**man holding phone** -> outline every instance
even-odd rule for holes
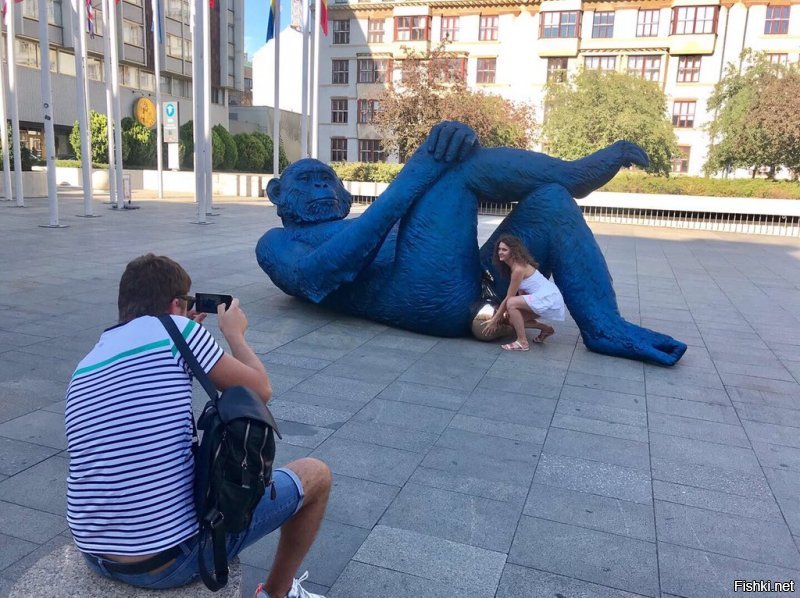
[[[70,460],[67,496],[69,525],[77,546],[95,572],[135,586],[158,589],[182,586],[199,577],[198,523],[193,500],[194,467],[191,374],[157,315],[170,314],[205,372],[219,391],[241,384],[253,390],[266,403],[273,393],[266,369],[244,338],[248,321],[237,299],[227,296],[190,296],[191,278],[181,266],[167,257],[148,254],[132,260],[121,277],[118,299],[119,323],[103,332],[96,346],[79,364],[67,389],[65,422]],[[280,526],[281,535],[268,580],[257,589],[257,596],[273,598],[314,598],[294,576],[316,535],[325,511],[331,484],[331,472],[323,462],[306,457],[274,471],[275,499],[267,491],[254,513],[250,528],[239,534],[228,534],[227,547],[229,559]],[[225,353],[201,324],[207,314],[194,308],[217,312],[219,328],[231,351]]]

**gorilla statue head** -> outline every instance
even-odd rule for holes
[[[302,159],[293,163],[277,178],[271,179],[267,186],[267,194],[271,202],[277,206],[277,213],[285,225],[322,222],[343,219],[349,214],[352,198],[335,173],[327,164],[315,159]]]

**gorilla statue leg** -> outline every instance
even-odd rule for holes
[[[674,365],[686,351],[686,345],[666,335],[627,322],[620,315],[610,274],[601,251],[579,208],[567,190],[561,185],[551,184],[543,186],[521,201],[480,249],[482,266],[493,271],[491,260],[496,239],[502,234],[511,234],[520,238],[540,265],[542,272],[546,275],[552,272],[556,283],[563,294],[567,307],[578,325],[587,348],[600,353],[646,361],[662,365]]]

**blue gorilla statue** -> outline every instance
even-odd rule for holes
[[[291,164],[279,179],[270,180],[266,191],[285,227],[271,229],[261,237],[255,251],[260,266],[283,292],[348,314],[426,334],[448,337],[469,335],[473,304],[481,295],[481,271],[493,271],[492,254],[497,236],[510,233],[522,239],[546,276],[553,275],[590,351],[673,366],[687,349],[685,344],[668,336],[629,323],[621,317],[606,262],[573,197],[583,197],[609,181],[623,166],[648,164],[647,155],[635,144],[621,141],[572,163],[521,149],[479,147],[474,131],[459,122],[444,122],[435,126],[427,139],[384,192],[359,218],[347,219],[352,199],[331,168],[318,160],[306,159]],[[477,202],[519,202],[481,249],[477,244]],[[502,297],[506,290],[504,282],[496,290]]]

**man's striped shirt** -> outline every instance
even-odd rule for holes
[[[155,553],[175,545],[197,533],[198,525],[193,503],[194,460],[192,450],[191,374],[165,329],[157,317],[145,316],[103,332],[96,346],[78,365],[67,390],[65,420],[70,461],[67,495],[68,522],[78,548],[86,552],[131,555]],[[209,332],[191,320],[181,316],[172,316],[205,372],[209,372],[224,353]]]

